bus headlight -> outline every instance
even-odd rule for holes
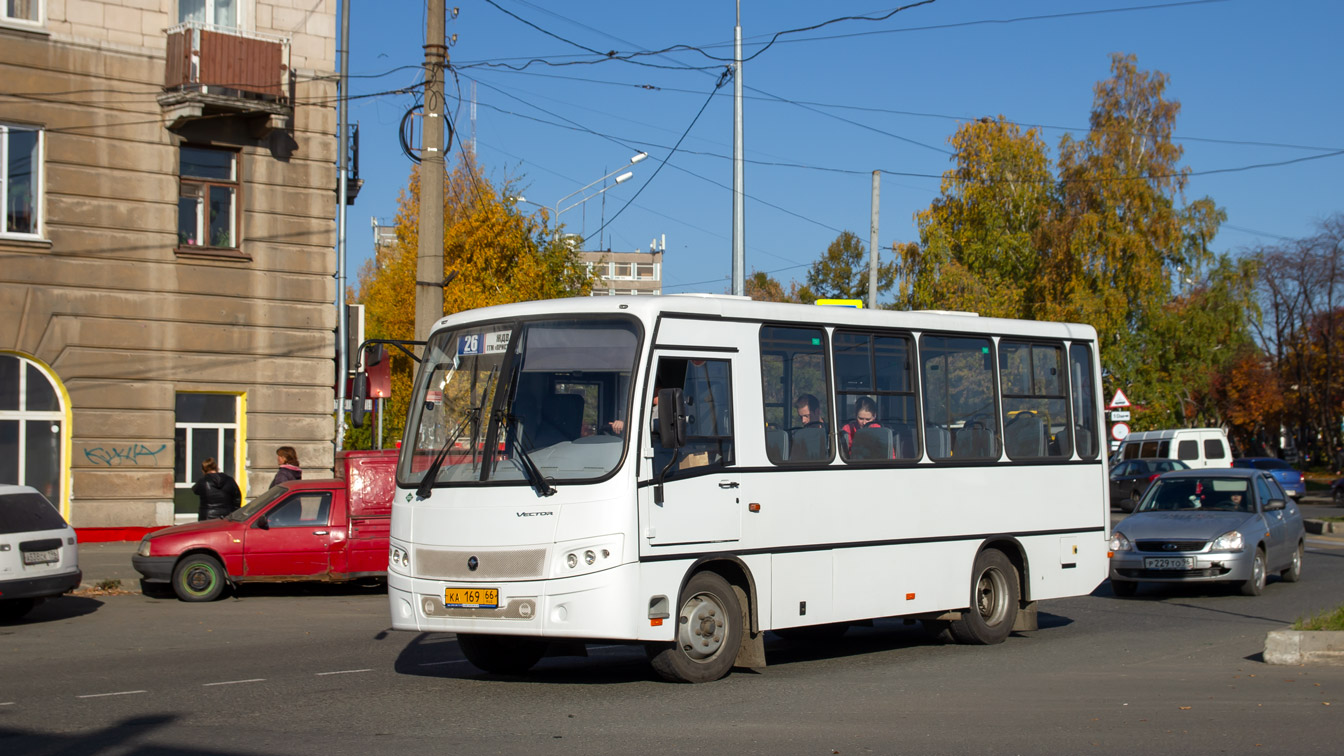
[[[578,542],[556,544],[556,553],[563,556],[558,558],[552,576],[562,577],[593,572],[617,566],[620,562],[621,554],[621,536],[608,536],[595,543],[591,540]]]
[[[410,554],[409,549],[398,544],[393,544],[390,546],[389,561],[389,568],[404,572],[409,572],[410,566]]]

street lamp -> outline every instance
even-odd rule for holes
[[[647,152],[641,152],[631,157],[628,164],[609,173],[576,191],[562,197],[556,202],[554,218],[558,228],[560,214],[598,196],[613,187],[633,177],[633,172],[625,170],[630,166],[640,162],[648,157]],[[597,184],[607,180],[615,176],[615,182],[562,208],[564,201],[570,198],[581,194]]]

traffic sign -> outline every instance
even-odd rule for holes
[[[1113,422],[1127,421],[1131,419],[1131,413],[1127,410],[1114,410],[1110,412],[1110,420]]]
[[[1124,422],[1114,424],[1111,429],[1112,438],[1116,441],[1122,441],[1130,434],[1130,427]]]
[[[1117,390],[1110,404],[1108,405],[1108,409],[1113,409],[1131,406],[1130,402],[1122,390]]]

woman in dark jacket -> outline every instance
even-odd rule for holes
[[[241,506],[241,492],[234,479],[228,475],[219,471],[216,461],[213,457],[208,457],[201,464],[203,475],[193,486],[192,490],[200,499],[198,521],[222,518]]]
[[[296,450],[290,446],[281,446],[276,451],[279,469],[271,482],[272,487],[288,481],[301,479],[302,473],[297,456]]]

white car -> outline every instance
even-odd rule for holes
[[[69,526],[59,512],[42,494],[32,487],[15,485],[0,485],[0,622],[10,622],[18,620],[45,598],[61,595],[78,587],[83,578],[78,565],[77,540],[74,529]]]

